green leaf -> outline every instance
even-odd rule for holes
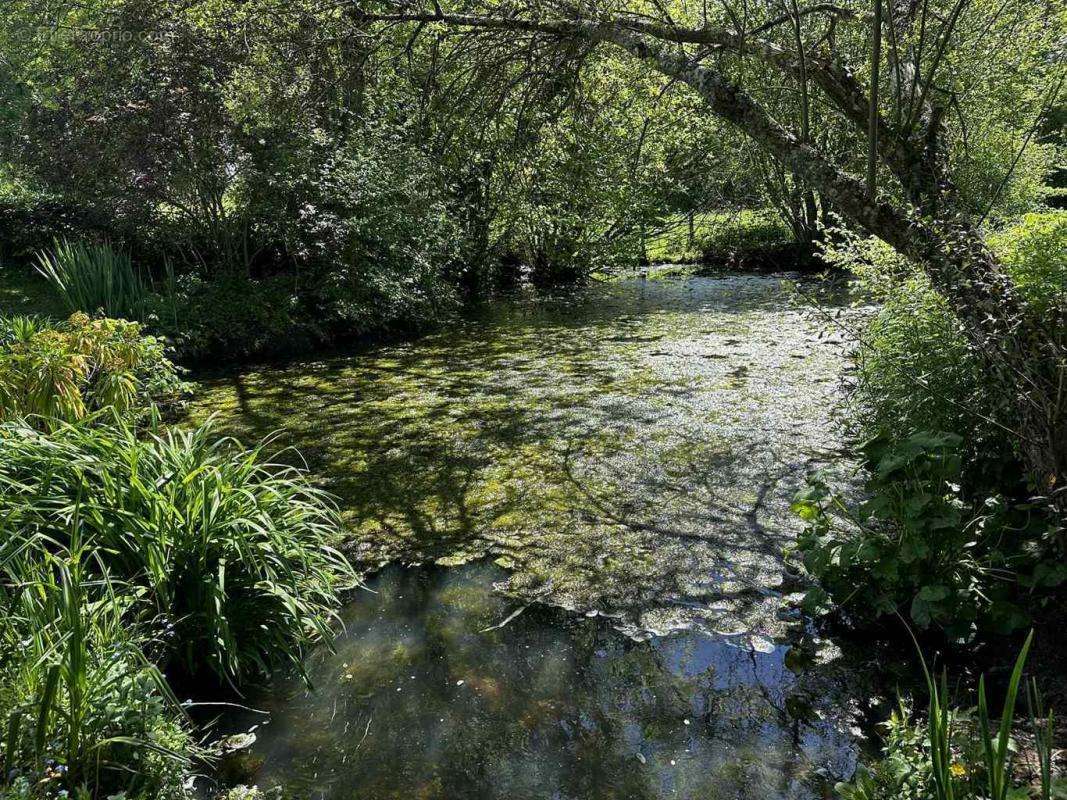
[[[942,585],[927,585],[920,588],[919,597],[923,600],[929,602],[937,602],[945,599],[950,595],[950,590],[946,587]]]
[[[43,756],[47,738],[49,723],[55,704],[60,675],[60,667],[56,665],[51,665],[48,670],[45,679],[44,688],[39,700],[37,721],[35,731],[35,753],[39,759]]]

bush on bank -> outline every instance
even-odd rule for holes
[[[76,421],[107,407],[128,420],[142,415],[152,403],[164,410],[179,405],[187,391],[175,367],[168,359],[162,339],[143,335],[139,323],[103,318],[94,319],[80,312],[59,323],[32,317],[0,317],[0,419],[31,418],[36,426],[50,426],[59,421]]]
[[[71,547],[70,520],[77,519],[79,540],[95,550],[97,562],[115,579],[136,588],[166,635],[163,665],[181,667],[193,674],[209,669],[219,679],[237,684],[264,677],[280,666],[300,667],[307,646],[329,637],[337,593],[355,582],[346,560],[333,547],[338,526],[333,504],[297,469],[266,461],[262,446],[247,451],[234,441],[216,436],[210,422],[192,431],[173,430],[140,435],[128,425],[59,424],[48,436],[16,422],[0,425],[0,512],[5,530]]]
[[[982,633],[1006,633],[1026,626],[1033,615],[1052,603],[1052,591],[1067,581],[1062,520],[1049,507],[1046,488],[1028,484],[1019,455],[1020,441],[1003,409],[1010,408],[964,341],[954,316],[917,270],[878,242],[843,233],[828,240],[826,260],[853,270],[881,307],[863,331],[850,405],[858,439],[866,442],[857,452],[867,471],[867,499],[857,504],[833,492],[815,475],[794,506],[808,524],[797,545],[800,556],[819,585],[807,598],[814,608],[837,602],[854,622],[865,623],[899,612],[916,627],[942,629],[950,638],[968,640]],[[991,236],[992,244],[1024,294],[1025,312],[1067,340],[1067,212],[1032,214]],[[1067,395],[1062,397],[1062,412],[1067,414]]]
[[[793,505],[806,524],[796,550],[816,584],[806,595],[807,606],[814,611],[839,609],[849,623],[861,627],[898,617],[955,645],[1020,631],[1035,621],[1062,617],[1062,587],[1067,581],[1063,521],[1051,506],[1048,487],[1029,483],[1020,459],[1021,440],[1004,409],[1012,407],[961,336],[957,319],[919,271],[876,241],[838,232],[826,240],[826,260],[853,271],[880,308],[862,329],[849,405],[866,489],[860,501],[836,491],[821,475],[812,475]],[[1017,687],[1021,712],[1013,714],[1012,690],[1000,725],[983,723],[984,699],[980,682],[978,700],[928,673],[929,706],[915,716],[905,704],[884,723],[882,756],[860,765],[854,778],[836,789],[843,800],[968,800],[992,797],[1060,797],[1067,788],[1053,771],[1053,718],[1044,711],[1036,683]],[[1019,288],[1027,321],[1055,333],[1067,354],[1067,212],[1031,214],[991,235],[989,240]],[[1032,768],[1017,755],[1025,746]],[[1067,394],[1060,401],[1060,413],[1067,413]]]

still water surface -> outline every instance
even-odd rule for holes
[[[374,575],[345,610],[346,629],[335,654],[317,653],[309,666],[315,691],[288,682],[253,702],[268,714],[228,719],[226,732],[257,724],[255,743],[225,768],[242,779],[291,798],[652,798],[819,798],[830,780],[849,775],[855,761],[856,674],[832,643],[819,640],[795,609],[798,585],[782,556],[800,526],[787,507],[807,471],[835,461],[842,443],[832,416],[847,344],[794,302],[788,281],[778,277],[736,275],[720,278],[679,277],[609,284],[572,297],[502,304],[453,331],[351,355],[249,370],[208,379],[194,416],[218,413],[222,427],[245,438],[279,430],[282,443],[296,445],[321,483],[340,497],[352,554]]]

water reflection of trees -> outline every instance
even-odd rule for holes
[[[522,798],[564,797],[599,798],[709,797],[768,798],[801,796],[791,784],[809,769],[808,757],[841,759],[849,740],[836,738],[831,725],[791,717],[785,700],[796,688],[780,652],[768,654],[734,647],[696,634],[643,643],[626,639],[602,622],[534,607],[501,628],[485,630],[509,615],[510,605],[490,589],[502,572],[481,564],[457,569],[390,570],[375,582],[375,594],[354,605],[337,655],[324,657],[313,670],[319,689],[283,708],[268,731],[268,776],[335,798],[421,797]],[[409,656],[400,659],[381,642],[404,642]],[[357,679],[339,680],[360,659],[383,662],[360,665]],[[366,719],[374,722],[365,744],[361,737]]]

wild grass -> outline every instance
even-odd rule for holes
[[[142,319],[151,293],[150,284],[137,273],[128,254],[117,251],[107,244],[90,244],[65,240],[55,240],[52,250],[37,253],[37,269],[56,290],[70,312],[101,313],[110,317],[134,319]]]
[[[103,796],[120,787],[134,788],[153,798],[173,796],[195,748],[183,723],[184,714],[159,670],[146,659],[141,627],[131,625],[129,610],[137,599],[114,584],[93,553],[78,542],[79,519],[70,519],[70,548],[40,534],[5,538],[0,546],[0,639],[6,648],[0,664],[0,753],[7,782],[16,788],[34,786],[38,796]],[[89,785],[103,791],[88,792]]]
[[[75,424],[61,423],[47,436],[20,421],[0,425],[0,535],[40,538],[70,549],[70,520],[78,518],[84,547],[92,548],[101,569],[138,592],[150,609],[155,625],[169,632],[164,661],[195,675],[206,670],[235,685],[266,676],[281,665],[302,669],[303,654],[313,643],[330,641],[339,592],[357,581],[345,557],[334,548],[338,527],[333,501],[311,485],[303,471],[266,460],[263,445],[247,451],[235,441],[216,437],[211,422],[191,431],[170,430],[142,435],[121,420],[104,426],[91,419]]]
[[[1046,713],[1035,683],[1025,684],[1030,707],[1029,721],[1037,764],[1034,786],[1028,785],[1019,764],[1020,743],[1016,707],[1023,684],[1023,672],[1033,639],[1032,632],[1026,639],[1016,659],[1007,684],[998,719],[992,713],[984,676],[980,677],[977,692],[977,707],[972,712],[953,706],[946,669],[937,677],[919,652],[928,699],[924,726],[912,725],[905,703],[886,725],[888,733],[885,756],[873,765],[860,767],[851,784],[838,784],[837,791],[842,800],[1022,800],[1036,796],[1042,800],[1063,796],[1064,784],[1052,776],[1053,716]]]

